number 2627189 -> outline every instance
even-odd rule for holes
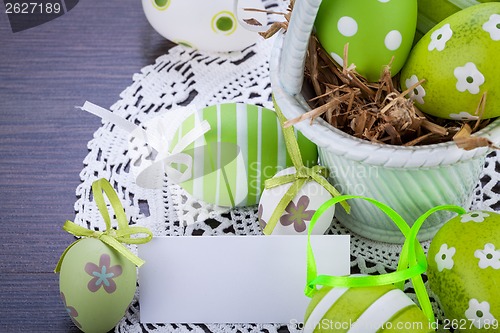
[[[4,5],[6,5],[6,13],[9,14],[59,14],[62,9],[60,3],[40,2],[41,3],[36,2],[32,2],[12,3],[8,2]]]

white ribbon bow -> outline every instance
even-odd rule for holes
[[[179,139],[179,140],[170,153],[168,149],[173,136],[184,119],[198,111],[194,106],[180,107],[173,112],[169,112],[156,117],[144,124],[145,129],[132,123],[104,108],[86,101],[82,107],[77,107],[115,125],[129,133],[129,148],[128,153],[131,158],[131,169],[135,176],[137,185],[146,188],[158,188],[162,186],[162,177],[166,173],[170,180],[178,184],[186,181],[192,178],[193,158],[189,154],[183,153],[183,150],[200,138],[210,130],[210,124],[205,120],[201,122],[195,115],[195,127]],[[185,166],[185,170],[182,172],[172,166],[173,163]]]

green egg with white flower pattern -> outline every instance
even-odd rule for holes
[[[500,214],[484,211],[475,211],[452,218],[438,232],[432,241],[428,253],[428,276],[431,290],[438,296],[447,320],[462,323],[457,332],[499,332],[500,307]]]
[[[416,40],[417,41],[437,24],[446,18],[461,10],[480,3],[495,2],[500,2],[497,0],[469,0],[465,1],[449,0],[418,0],[418,12]]]
[[[486,119],[500,116],[500,62],[498,58],[500,51],[500,3],[493,2],[468,7],[445,19],[428,32],[413,48],[407,62],[401,72],[401,87],[403,91],[412,88],[408,96],[413,100],[418,108],[428,114],[442,118],[460,120],[477,120],[479,116]],[[482,115],[476,111],[484,106],[484,111]],[[421,80],[426,81],[418,85]]]
[[[125,314],[133,298],[136,288],[136,267],[122,255],[98,239],[90,238],[84,238],[73,245],[64,256],[60,270],[60,296],[68,314],[75,325],[84,332],[91,333],[108,332],[120,321]]]

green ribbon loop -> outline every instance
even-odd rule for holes
[[[327,181],[328,173],[328,169],[322,166],[316,165],[312,167],[308,167],[304,166],[297,140],[292,127],[285,128],[284,125],[286,119],[273,97],[273,100],[277,116],[280,122],[282,129],[286,147],[291,160],[295,168],[295,174],[285,175],[266,180],[265,185],[266,190],[285,184],[292,183],[291,187],[289,188],[276,207],[267,224],[263,231],[267,235],[271,235],[279,220],[289,203],[293,200],[305,183],[309,181],[315,181],[324,188],[334,197],[342,195]],[[350,211],[350,207],[344,200],[341,204],[348,214]]]
[[[333,198],[326,202],[316,211],[311,220],[308,231],[307,258],[307,283],[304,291],[307,297],[312,297],[317,290],[316,285],[335,287],[366,287],[393,284],[398,288],[403,289],[405,280],[411,280],[421,308],[423,312],[431,323],[435,321],[433,310],[421,275],[427,270],[427,259],[423,249],[417,238],[418,232],[425,221],[430,215],[437,211],[446,210],[461,214],[467,211],[461,207],[452,205],[444,205],[435,207],[429,210],[418,218],[410,229],[408,225],[400,215],[388,206],[374,199],[360,196],[348,195]],[[316,264],[310,240],[311,233],[317,221],[321,215],[333,205],[347,199],[362,199],[368,201],[376,206],[389,216],[398,227],[406,238],[401,251],[400,258],[396,271],[378,276],[336,276],[318,275]]]
[[[125,212],[121,203],[114,189],[106,179],[103,178],[95,181],[92,185],[93,196],[98,209],[101,214],[106,226],[106,231],[93,231],[78,225],[71,221],[66,221],[62,229],[75,236],[79,237],[96,238],[103,242],[117,251],[134,264],[139,267],[143,265],[144,261],[138,257],[122,244],[143,244],[149,242],[153,236],[151,231],[147,227],[129,226]],[[113,209],[118,225],[116,230],[111,227],[111,221],[104,197],[105,193]],[[71,244],[63,253],[60,258],[54,272],[59,272],[63,260],[68,250],[81,240],[80,239]],[[131,237],[135,235],[144,235],[140,237]]]

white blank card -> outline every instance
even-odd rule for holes
[[[303,294],[306,283],[306,256],[307,236],[182,236],[180,237],[155,237],[151,242],[139,246],[139,256],[147,262],[139,270],[140,292],[140,315],[142,323],[289,323],[292,319],[301,322],[310,299]],[[350,271],[350,255],[349,236],[318,235],[310,237],[316,259],[319,274],[338,275],[348,275]]]

